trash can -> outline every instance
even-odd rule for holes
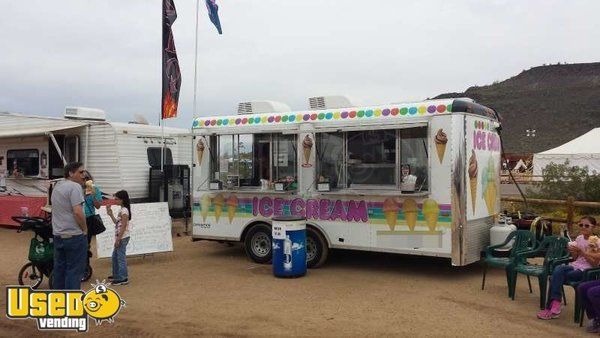
[[[306,229],[305,218],[293,216],[272,217],[272,234],[273,244],[272,256],[273,274],[277,277],[297,277],[304,276],[307,270],[306,259]]]

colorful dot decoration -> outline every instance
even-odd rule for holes
[[[349,119],[382,118],[419,116],[433,114],[439,114],[451,112],[452,105],[438,104],[440,105],[421,105],[399,108],[395,107],[391,108],[342,111],[316,112],[299,113],[256,117],[219,118],[207,119],[198,118],[193,121],[193,128],[221,126],[237,126],[256,125],[286,123],[291,123],[326,120],[331,121]],[[484,129],[489,128],[489,123],[486,122],[476,121],[474,126],[479,129]]]

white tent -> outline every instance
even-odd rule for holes
[[[577,166],[582,167],[587,166],[590,174],[600,174],[600,128],[596,128],[583,135],[560,146],[546,151],[534,154],[533,167],[534,165],[533,175],[542,175],[542,170],[551,163],[562,164],[568,160],[570,166]]]

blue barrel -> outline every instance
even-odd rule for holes
[[[306,259],[306,229],[305,218],[294,216],[283,216],[272,218],[272,249],[272,260],[273,272],[276,277],[297,277],[304,276],[307,270]]]

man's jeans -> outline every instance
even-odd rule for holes
[[[126,259],[126,248],[129,241],[131,237],[127,237],[120,240],[120,246],[113,248],[112,261],[113,281],[117,282],[123,280],[128,279],[128,275]]]
[[[79,290],[81,287],[81,281],[85,268],[87,260],[87,253],[88,247],[86,234],[77,235],[64,239],[54,235],[54,255],[53,278],[53,289]]]

